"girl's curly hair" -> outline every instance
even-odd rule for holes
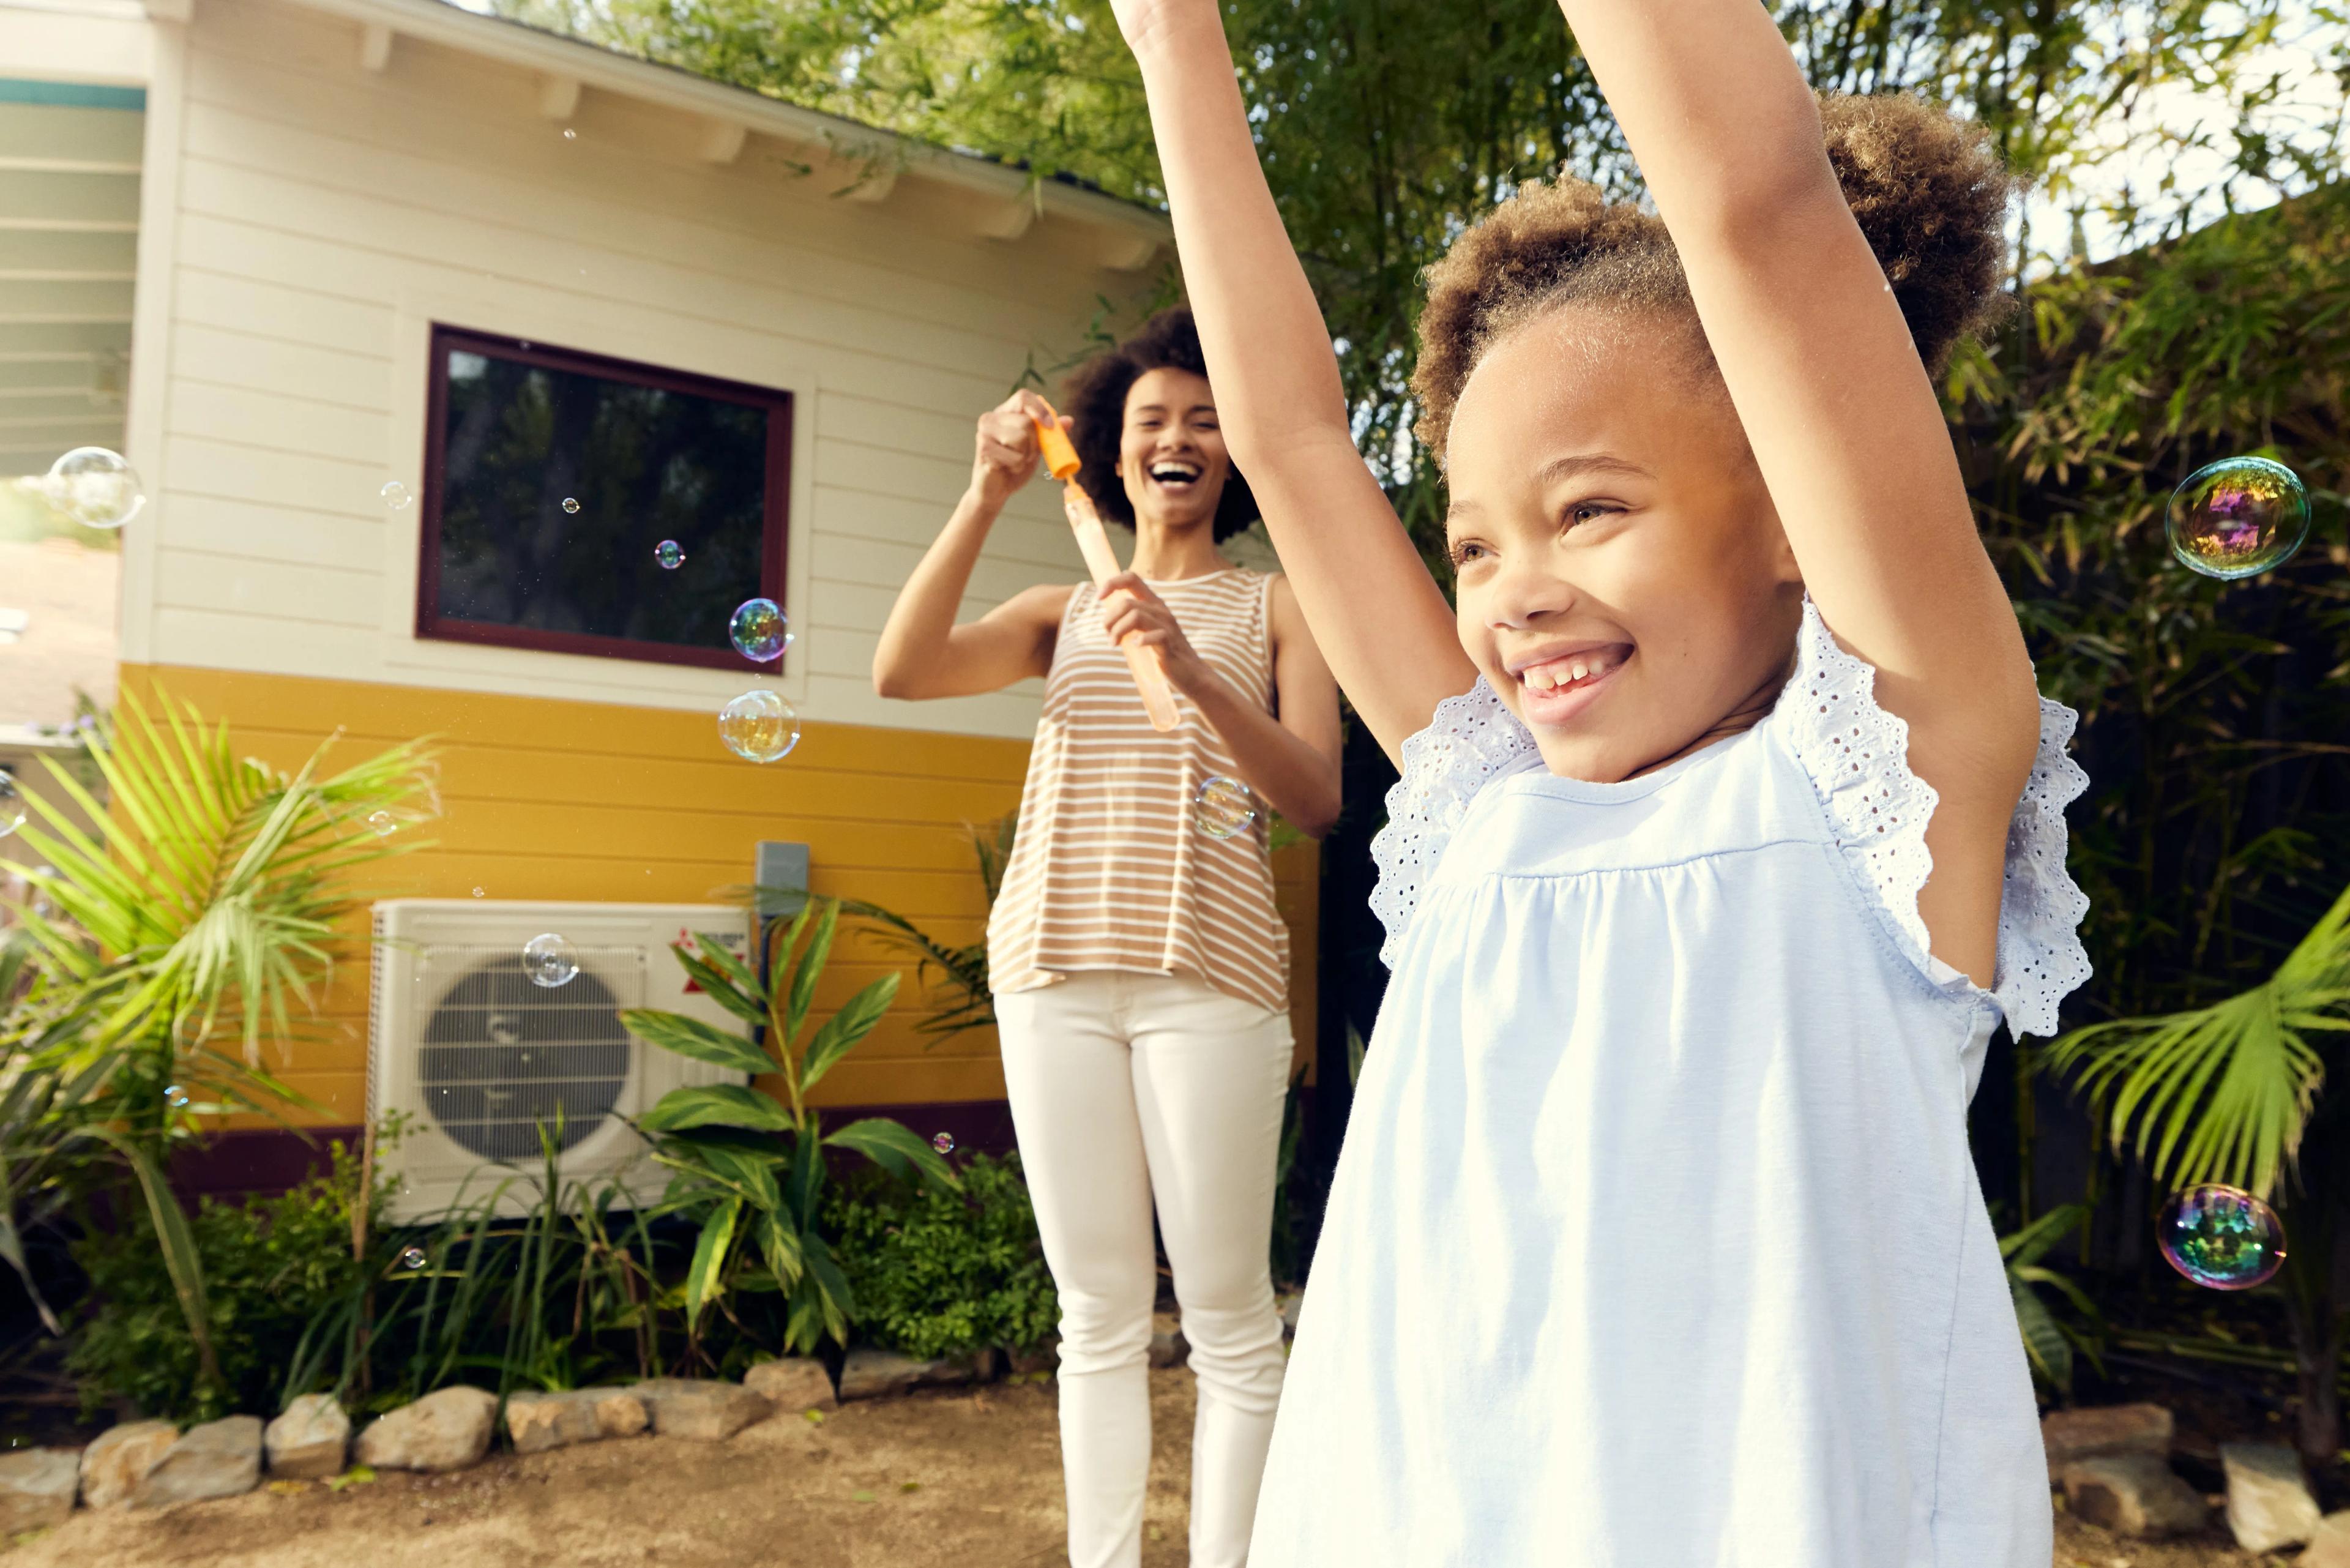
[[[1077,479],[1104,518],[1133,527],[1133,511],[1118,472],[1127,396],[1135,381],[1150,370],[1173,368],[1206,378],[1205,362],[1191,309],[1176,306],[1155,315],[1131,338],[1082,365],[1066,382],[1062,408],[1073,423],[1072,437],[1082,464]],[[1245,481],[1235,468],[1229,471],[1212,524],[1213,537],[1218,543],[1250,527],[1260,513]]]
[[[1822,95],[1819,107],[1828,156],[1854,215],[1877,257],[1929,372],[1939,373],[1957,343],[1994,323],[2011,303],[2001,290],[2006,255],[2005,220],[2013,186],[1980,126],[1964,123],[1909,95]],[[1421,412],[1414,431],[1442,462],[1455,404],[1472,370],[1490,347],[1521,323],[1559,304],[1586,300],[1694,317],[1694,309],[1673,242],[1659,217],[1627,203],[1610,203],[1589,183],[1563,178],[1523,187],[1460,237],[1427,274],[1428,299],[1418,327],[1421,348],[1411,385]]]

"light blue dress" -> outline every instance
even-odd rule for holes
[[[2089,973],[2074,929],[2087,903],[2065,874],[2063,809],[2087,782],[2064,753],[2076,716],[2044,701],[2041,753],[2012,827],[1994,991],[1930,960],[1917,908],[1934,793],[1907,767],[1907,725],[1875,704],[1871,667],[1842,650],[1807,604],[1794,677],[1763,722],[1656,774],[1617,784],[1586,784],[1544,772],[1530,735],[1482,681],[1411,741],[1376,853],[1392,981],[1367,1054],[1306,1294],[1256,1518],[1252,1568],[2047,1568],[2053,1521],[2033,1396],[1995,1240],[1969,1154],[1964,1116],[1994,1026],[2052,1033],[2058,1001]]]

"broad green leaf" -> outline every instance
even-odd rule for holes
[[[681,1013],[631,1008],[619,1013],[623,1027],[656,1046],[712,1064],[755,1075],[774,1071],[775,1063],[743,1038]]]
[[[754,993],[747,994],[733,983],[723,973],[689,953],[681,946],[672,946],[671,951],[677,961],[691,980],[698,984],[724,1010],[755,1026],[765,1023],[766,1014],[764,998]]]
[[[742,1207],[740,1200],[729,1199],[710,1215],[702,1226],[687,1274],[685,1309],[689,1326],[697,1325],[704,1307],[716,1293]]]
[[[650,1132],[665,1132],[712,1125],[719,1125],[772,1131],[790,1130],[792,1124],[787,1112],[769,1096],[743,1085],[684,1086],[671,1091],[639,1118],[639,1127]]]
[[[121,1134],[101,1128],[97,1135],[114,1147],[133,1170],[148,1206],[166,1267],[199,1355],[204,1377],[217,1387],[222,1381],[210,1334],[209,1314],[201,1262],[188,1223],[166,1179],[145,1149]]]
[[[2073,1348],[2045,1305],[2030,1287],[2017,1283],[2012,1290],[2012,1303],[2029,1360],[2043,1379],[2060,1390],[2070,1389],[2073,1367]]]
[[[704,933],[695,932],[694,940],[701,955],[700,962],[723,972],[746,998],[764,999],[763,988],[750,966],[722,942]]]
[[[818,1029],[807,1046],[801,1066],[801,1089],[804,1094],[816,1084],[879,1023],[895,1000],[902,978],[895,972],[878,979],[857,993]]]
[[[809,1279],[817,1284],[827,1330],[837,1342],[846,1345],[848,1325],[856,1312],[854,1292],[820,1236],[811,1235],[804,1239],[804,1263]]]
[[[759,1233],[763,1251],[771,1272],[788,1288],[795,1284],[803,1272],[803,1251],[799,1235],[786,1213],[779,1208],[761,1215]]]
[[[787,1051],[797,1039],[811,1009],[817,981],[827,961],[835,937],[840,909],[837,899],[810,899],[810,908],[821,907],[806,946],[795,961],[788,989],[782,1048]]]
[[[875,1117],[854,1121],[826,1135],[823,1143],[861,1154],[893,1175],[907,1179],[920,1179],[947,1189],[959,1189],[961,1183],[950,1166],[925,1139],[895,1120]]]

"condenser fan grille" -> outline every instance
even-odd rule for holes
[[[497,1161],[527,1161],[541,1154],[541,1134],[567,1151],[603,1127],[627,1087],[636,1044],[619,1021],[620,1010],[642,1005],[645,958],[638,949],[581,949],[578,973],[562,986],[544,988],[529,979],[518,944],[511,948],[427,946],[416,974],[420,998],[433,999],[418,1049],[417,1066],[426,1111],[439,1129],[476,1157]]]

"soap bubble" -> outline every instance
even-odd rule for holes
[[[369,826],[378,836],[390,836],[396,829],[398,825],[395,818],[388,811],[380,809],[370,814],[366,820]]]
[[[1254,822],[1257,813],[1253,794],[1244,783],[1217,774],[1204,780],[1195,796],[1194,820],[1201,831],[1216,839],[1229,839],[1243,832]]]
[[[53,463],[43,489],[49,500],[76,522],[99,530],[120,528],[140,512],[146,499],[140,478],[121,456],[102,447],[83,447],[69,451]]]
[[[484,888],[477,886],[472,889],[472,896],[476,898],[482,898],[486,895]]]
[[[423,1268],[428,1261],[425,1251],[420,1248],[411,1246],[403,1250],[400,1256],[400,1261],[403,1267],[412,1271]]]
[[[412,497],[407,487],[400,482],[396,480],[385,483],[380,493],[381,499],[389,508],[395,511],[403,510],[411,504]]]
[[[0,839],[14,834],[28,818],[23,796],[12,774],[5,770],[0,770]]]
[[[2252,1194],[2232,1187],[2212,1184],[2189,1188],[2173,1195],[2158,1220],[2158,1239],[2164,1258],[2181,1274],[2195,1283],[2220,1290],[2244,1290],[2272,1279],[2285,1258],[2283,1230],[2272,1208]]]
[[[785,612],[771,599],[757,597],[744,602],[735,610],[730,623],[730,634],[734,646],[743,656],[754,662],[768,662],[780,657],[794,641]]]
[[[574,497],[565,497],[561,503],[561,507],[565,514],[575,514],[580,511],[580,503]]]
[[[567,140],[576,140],[577,137],[576,130],[569,128],[565,128],[562,132],[563,139]]]
[[[931,1144],[936,1152],[942,1156],[951,1154],[956,1147],[954,1138],[949,1132],[941,1131],[934,1135]]]
[[[167,1105],[174,1108],[185,1107],[190,1102],[190,1096],[184,1087],[176,1084],[168,1085],[163,1093]]]
[[[577,950],[568,940],[558,934],[547,933],[533,937],[523,948],[524,967],[532,981],[542,988],[552,989],[564,985],[576,977],[579,970]]]
[[[682,564],[685,557],[684,553],[676,541],[664,539],[657,545],[654,553],[658,564],[665,570],[674,570]]]
[[[800,738],[795,710],[778,694],[763,689],[743,693],[727,703],[719,715],[719,728],[723,742],[739,756],[761,764],[779,760],[792,750]]]
[[[2202,575],[2224,580],[2249,576],[2280,566],[2298,550],[2308,532],[2309,511],[2305,492],[2296,475],[2283,465],[2258,457],[2234,457],[2195,470],[2174,492],[2168,507],[2166,525],[2170,550],[2182,565]]]

